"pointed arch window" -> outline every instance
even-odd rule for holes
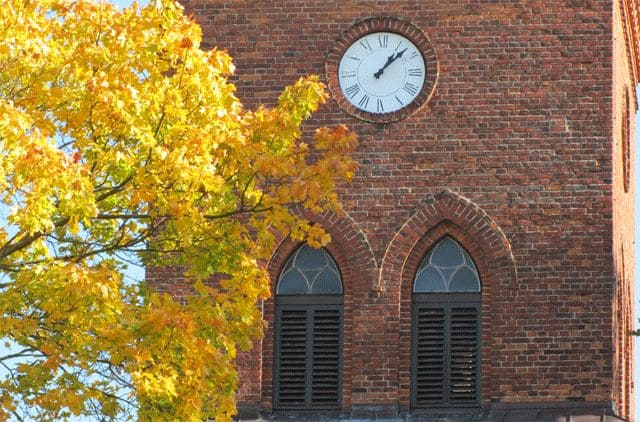
[[[325,249],[314,249],[307,245],[303,245],[294,252],[285,265],[279,277],[276,289],[275,349],[274,382],[274,409],[294,409],[311,410],[316,409],[338,409],[341,403],[342,375],[343,289],[340,272],[334,260]]]
[[[412,345],[412,406],[417,408],[478,406],[480,398],[480,380],[479,376],[481,311],[480,302],[481,283],[477,268],[472,258],[462,246],[451,237],[444,237],[424,257],[416,273],[413,285],[413,298],[412,321],[413,332]]]
[[[276,294],[281,296],[288,295],[329,295],[342,294],[342,283],[340,274],[336,264],[332,258],[325,249],[314,249],[307,245],[303,245],[289,258],[279,278],[277,287]]]

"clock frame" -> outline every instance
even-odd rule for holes
[[[423,31],[408,22],[394,18],[373,18],[357,23],[339,37],[333,44],[328,52],[325,67],[328,87],[335,101],[344,112],[361,120],[374,123],[389,123],[403,119],[411,115],[423,107],[428,101],[432,95],[437,82],[438,68],[436,53]],[[360,41],[372,38],[367,36],[373,34],[383,35],[386,33],[397,34],[399,39],[404,39],[413,46],[422,57],[425,74],[422,86],[418,88],[418,92],[411,92],[408,99],[400,95],[397,99],[399,102],[406,101],[406,103],[398,104],[399,108],[388,111],[368,111],[358,106],[359,102],[367,99],[363,94],[359,97],[349,95],[343,85],[341,89],[339,73],[341,60],[347,51],[353,51],[353,46]],[[384,64],[384,55],[380,64],[381,68]],[[415,85],[410,81],[409,89]],[[376,97],[371,101],[379,101]],[[389,60],[393,60],[390,54]],[[404,95],[408,95],[405,91]]]

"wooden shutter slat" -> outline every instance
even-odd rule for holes
[[[452,404],[465,403],[472,403],[476,401],[477,369],[477,348],[479,340],[478,335],[478,309],[475,307],[453,307],[451,310],[451,348],[450,381],[450,400]]]
[[[446,303],[440,306],[428,305],[416,305],[414,308],[413,405],[419,407],[467,406],[478,404],[478,372],[479,324],[479,307],[474,304],[461,306]]]
[[[444,309],[424,308],[418,308],[416,321],[417,327],[416,345],[415,392],[416,401],[422,405],[441,403],[444,399],[443,393],[444,371],[445,333],[444,328],[445,318]]]
[[[278,340],[279,357],[279,376],[277,388],[278,400],[278,406],[284,408],[299,408],[305,406],[306,364],[307,310],[291,310],[283,309],[280,314],[280,327]]]
[[[340,339],[341,313],[339,309],[316,309],[314,313],[313,328],[313,348],[311,398],[312,405],[318,407],[339,407],[340,355]]]

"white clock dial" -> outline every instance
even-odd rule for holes
[[[422,89],[425,81],[426,71],[425,61],[419,49],[410,40],[403,36],[392,32],[374,32],[366,35],[358,39],[348,47],[339,61],[338,72],[338,81],[342,94],[353,106],[362,111],[378,114],[392,113],[409,105],[418,96]]]

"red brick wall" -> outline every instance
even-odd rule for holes
[[[619,414],[628,417],[631,408],[628,328],[632,317],[629,289],[633,273],[630,240],[631,193],[619,192],[619,96],[628,71],[611,73],[624,59],[620,52],[620,25],[613,23],[618,1],[580,0],[561,2],[554,0],[366,1],[344,0],[183,0],[187,9],[203,27],[206,47],[226,48],[236,60],[238,94],[246,106],[272,105],[284,86],[309,73],[324,75],[326,53],[339,35],[364,18],[390,16],[408,21],[424,30],[436,52],[440,72],[431,102],[407,119],[385,125],[365,123],[343,113],[332,100],[318,112],[308,127],[344,123],[360,135],[360,145],[355,155],[361,167],[352,184],[340,188],[346,216],[323,216],[314,218],[326,224],[334,239],[329,248],[345,278],[345,324],[343,408],[361,405],[409,406],[410,279],[421,257],[441,234],[449,234],[466,247],[477,262],[482,280],[482,403],[571,402],[615,403]],[[273,334],[270,328],[251,358],[239,359],[241,377],[252,385],[242,387],[239,402],[271,408]],[[295,245],[284,239],[268,266],[274,280]],[[264,318],[273,326],[273,301],[264,303]],[[621,244],[625,244],[625,277],[621,275]]]

